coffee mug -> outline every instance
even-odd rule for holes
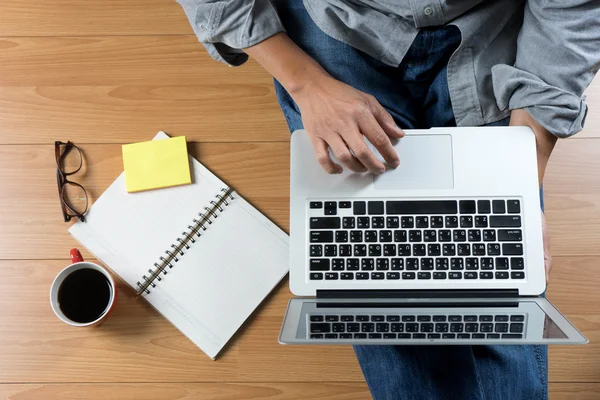
[[[69,325],[78,327],[98,325],[105,320],[114,306],[116,295],[116,286],[113,278],[106,269],[96,264],[84,261],[78,249],[72,249],[70,253],[72,264],[63,269],[55,278],[50,288],[50,301],[52,309],[58,318]]]

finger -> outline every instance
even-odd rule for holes
[[[347,144],[343,141],[342,137],[337,135],[330,138],[328,138],[328,143],[327,143],[337,158],[343,165],[349,169],[354,172],[364,172],[368,170],[352,153],[349,149]]]
[[[356,158],[370,171],[381,175],[386,169],[384,165],[369,148],[366,143],[362,134],[357,131],[348,133],[343,137]]]
[[[332,174],[340,174],[343,170],[341,166],[333,162],[330,157],[327,143],[322,139],[313,135],[309,136],[313,146],[316,156],[317,160],[320,165],[327,173]]]
[[[369,140],[382,156],[389,165],[395,168],[400,164],[400,159],[388,136],[383,130],[372,114],[363,118],[359,123],[360,130]]]
[[[389,137],[398,139],[404,137],[405,134],[401,128],[397,126],[392,116],[375,100],[374,104],[372,104],[372,110],[375,117],[377,121],[382,128]]]

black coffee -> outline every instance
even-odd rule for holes
[[[88,323],[96,320],[106,312],[109,305],[112,293],[112,288],[110,282],[104,274],[97,270],[89,268],[84,268],[75,271],[68,275],[62,283],[58,291],[58,301],[60,309],[66,317],[75,322],[82,323]]]

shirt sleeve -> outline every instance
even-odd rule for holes
[[[218,61],[226,63],[232,66],[238,66],[247,61],[248,57],[241,49],[252,46],[284,30],[275,8],[269,0],[177,0],[182,7],[196,35],[211,57]]]
[[[517,42],[516,60],[513,67],[502,63],[492,68],[492,77],[494,92],[498,106],[503,110],[523,108],[539,123],[557,137],[568,137],[582,130],[587,112],[587,107],[583,93],[600,67],[600,1],[578,0],[563,1],[539,0],[530,0],[525,4],[523,24]]]

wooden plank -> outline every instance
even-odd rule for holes
[[[59,0],[39,2],[28,0],[4,0],[0,5],[0,36],[71,36],[94,35],[121,35],[142,34],[147,35],[170,34],[192,34],[192,30],[181,7],[175,1],[167,0],[135,0],[131,1],[119,0],[91,0],[83,2],[76,0]]]
[[[0,144],[51,143],[55,140],[76,140],[82,143],[122,143],[136,141],[160,129],[198,141],[288,141],[289,132],[275,97],[272,78],[253,61],[240,68],[229,68],[211,59],[194,37],[186,36],[153,37],[37,38],[0,38]]]
[[[0,397],[9,400],[50,400],[54,399],[67,400],[79,400],[83,392],[88,399],[119,400],[138,400],[142,398],[148,400],[217,400],[262,399],[275,400],[318,399],[334,400],[338,399],[351,400],[372,399],[365,383],[289,383],[269,382],[257,384],[224,384],[202,383],[186,383],[168,384],[162,383],[128,384],[36,384],[0,385]]]
[[[213,362],[141,299],[136,299],[132,290],[120,282],[118,286],[118,301],[114,313],[102,326],[95,328],[73,328],[61,323],[53,314],[48,303],[48,291],[53,278],[69,262],[65,260],[0,260],[0,304],[8,305],[0,315],[0,382],[63,382],[263,382],[303,382],[308,381],[331,382],[345,381],[362,382],[363,377],[350,346],[281,346],[276,342],[290,294],[287,280],[281,284],[243,328],[217,361]],[[584,346],[554,346],[550,352],[550,381],[596,382],[600,373],[600,292],[596,289],[600,284],[600,277],[596,272],[600,257],[557,257],[548,294],[549,299],[590,339],[591,344]]]
[[[596,400],[600,398],[600,383],[579,383],[557,382],[549,384],[549,399],[552,400]]]
[[[0,258],[7,259],[32,258],[65,258],[67,248],[75,244],[67,232],[68,225],[62,221],[54,175],[55,162],[52,145],[0,146],[0,214]],[[545,185],[547,214],[553,251],[553,255],[600,255],[597,245],[600,240],[600,191],[599,178],[594,174],[600,167],[596,154],[600,154],[600,139],[565,140],[558,148],[549,168]],[[289,219],[289,143],[240,143],[236,144],[218,143],[195,143],[189,146],[191,152],[283,228],[287,230]],[[86,154],[86,166],[83,172],[72,177],[88,189],[91,199],[95,200],[122,171],[122,163],[120,145],[85,144],[81,146]],[[155,133],[150,131],[147,135],[138,134],[138,140],[150,139]]]

